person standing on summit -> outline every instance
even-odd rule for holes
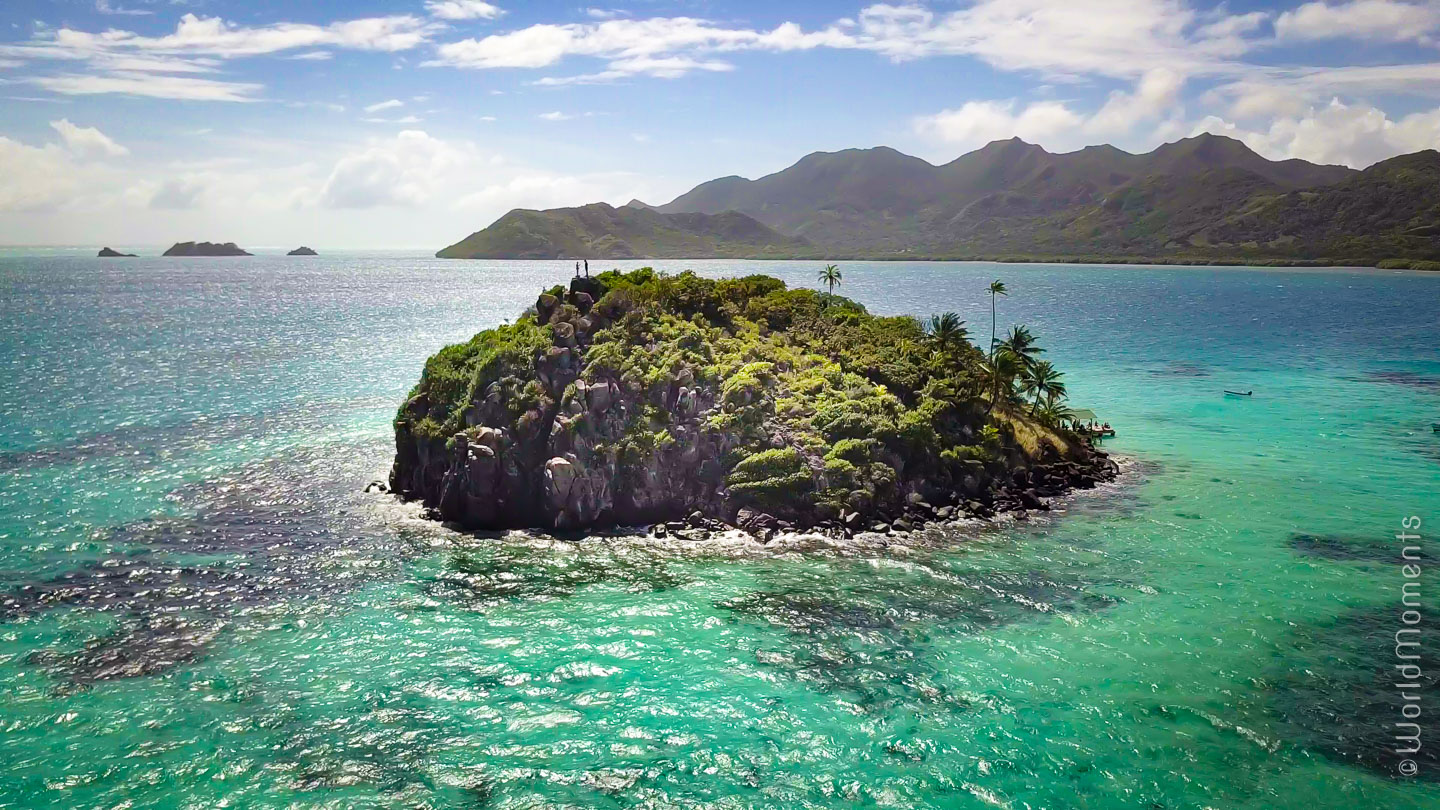
[[[589,278],[590,274],[589,273],[588,263],[588,259],[584,259],[584,273],[586,278]]]

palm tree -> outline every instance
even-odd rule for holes
[[[1018,357],[1006,350],[996,352],[991,362],[986,365],[985,369],[989,377],[991,396],[987,413],[993,410],[1000,400],[1002,390],[1010,394],[1005,398],[1010,399],[1013,395],[1014,380],[1023,371],[1024,367]]]
[[[1065,385],[1061,380],[1063,373],[1055,369],[1052,364],[1046,361],[1038,361],[1022,371],[1022,389],[1034,397],[1030,414],[1034,415],[1043,401],[1049,406],[1053,406],[1055,400],[1066,395]]]
[[[818,277],[818,281],[828,287],[829,294],[833,299],[833,289],[842,283],[842,273],[836,265],[830,264],[820,271]]]
[[[927,331],[943,351],[951,347],[958,345],[968,337],[968,332],[963,322],[955,312],[947,312],[943,314],[932,315],[927,324]]]
[[[1063,404],[1057,403],[1050,403],[1040,409],[1035,415],[1041,423],[1051,427],[1062,427],[1074,420],[1074,412]]]
[[[992,362],[995,356],[996,336],[996,295],[1008,295],[1007,290],[1003,282],[997,279],[989,285],[989,291],[992,296],[992,333],[991,352]]]
[[[1038,359],[1034,356],[1046,351],[1036,345],[1034,337],[1027,327],[1020,325],[1012,327],[1011,333],[999,343],[999,348],[1007,350],[1015,355],[1027,369],[1033,368]]]

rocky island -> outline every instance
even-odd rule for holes
[[[222,244],[206,242],[179,242],[164,252],[163,256],[172,257],[205,256],[252,256],[232,242]]]
[[[448,346],[427,360],[420,382],[397,413],[391,487],[402,499],[422,501],[438,517],[469,529],[535,528],[568,530],[649,524],[683,534],[734,526],[762,535],[789,529],[902,531],[930,522],[1006,509],[1044,509],[1044,498],[1114,478],[1116,465],[1085,438],[1067,429],[1057,371],[1034,359],[1036,350],[1027,331],[991,360],[968,341],[955,315],[935,316],[930,329],[913,317],[876,317],[855,302],[759,275],[715,281],[687,273],[669,276],[644,268],[628,273],[613,271],[552,288],[513,324],[483,331],[466,343]],[[1026,364],[1041,366],[1050,382],[1028,403],[1019,394]]]
[[[286,256],[318,256],[318,253],[312,249],[306,246],[301,246],[287,253]]]
[[[115,251],[107,246],[103,248],[98,252],[97,257],[102,258],[133,258],[137,257],[136,254],[128,254]]]

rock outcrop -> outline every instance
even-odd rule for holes
[[[990,409],[980,398],[980,352],[967,343],[943,345],[931,341],[913,318],[875,318],[854,302],[805,290],[787,290],[779,280],[760,276],[711,282],[688,273],[671,277],[644,270],[574,280],[540,295],[533,309],[516,321],[435,354],[395,421],[397,451],[389,485],[401,498],[423,501],[438,517],[471,529],[528,528],[567,529],[656,523],[682,527],[731,525],[762,534],[801,527],[847,532],[883,527],[886,532],[967,514],[989,515],[998,509],[1043,509],[1045,498],[1114,477],[1115,465],[1080,436],[1028,417],[1029,405]]]
[[[163,255],[168,257],[211,256],[252,256],[232,242],[222,244],[206,242],[180,242],[165,251]]]
[[[131,254],[121,253],[112,249],[107,246],[102,248],[98,253],[96,257],[105,258],[132,258],[136,257],[136,254]]]
[[[286,256],[318,256],[318,253],[312,249],[306,246],[301,246],[287,253]]]

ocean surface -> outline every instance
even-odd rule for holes
[[[390,421],[431,352],[515,316],[571,271],[564,262],[450,262],[396,253],[291,258],[98,260],[76,251],[0,252],[0,808],[1305,808],[1440,808],[1440,690],[1418,690],[1425,749],[1407,758],[1393,753],[1402,704],[1393,635],[1400,627],[1400,522],[1420,516],[1423,685],[1433,685],[1440,631],[1440,432],[1440,276],[1404,271],[845,262],[840,291],[882,314],[956,311],[988,340],[991,278],[1005,280],[999,324],[1027,323],[1067,378],[1073,401],[1114,424],[1126,474],[1120,483],[1064,501],[1053,514],[886,545],[885,541],[670,544],[623,536],[568,543],[541,535],[467,536],[433,524],[365,484],[386,477],[393,449]],[[655,266],[719,275],[764,272],[813,287],[816,263],[668,261]]]

